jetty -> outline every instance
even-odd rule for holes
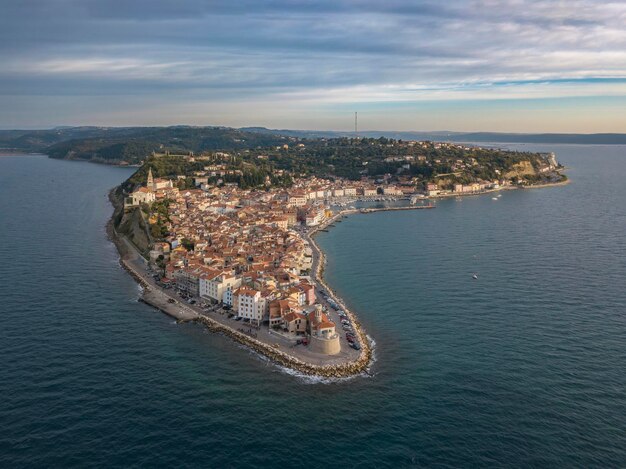
[[[412,210],[433,209],[437,207],[434,205],[431,204],[427,205],[413,206],[391,207],[385,207],[363,208],[358,210],[359,213],[365,214],[383,211],[401,211]]]

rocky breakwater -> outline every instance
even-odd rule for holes
[[[430,205],[417,205],[413,206],[393,207],[386,207],[364,208],[359,210],[359,213],[365,214],[378,212],[383,211],[399,211],[414,210],[429,209],[433,209],[437,206],[429,204]]]
[[[326,262],[326,257],[314,240],[314,236],[321,230],[324,229],[339,218],[349,213],[357,213],[357,210],[346,210],[337,214],[326,222],[309,232],[308,238],[318,262],[314,262],[313,279],[328,292],[328,295],[343,309],[350,320],[359,342],[361,348],[359,356],[356,360],[348,363],[334,366],[329,368],[336,369],[340,376],[346,376],[363,373],[367,371],[371,364],[373,359],[373,351],[372,344],[357,317],[345,304],[341,298],[325,283],[323,274]]]
[[[286,368],[292,369],[305,375],[322,377],[327,378],[344,378],[354,376],[366,372],[371,360],[371,353],[369,346],[363,347],[362,352],[357,360],[349,362],[332,365],[315,365],[304,361],[278,349],[272,346],[222,324],[206,316],[200,316],[194,321],[205,325],[212,332],[222,333],[237,342],[248,347],[254,351],[266,357],[275,363]]]
[[[213,332],[220,333],[264,356],[280,366],[294,370],[305,375],[327,378],[345,378],[361,374],[367,371],[371,361],[372,354],[370,346],[362,329],[354,316],[346,309],[352,320],[362,346],[361,352],[356,360],[332,365],[320,365],[312,364],[278,349],[271,345],[249,336],[196,311],[179,301],[171,302],[171,297],[150,282],[144,269],[144,262],[136,248],[123,234],[116,232],[113,217],[107,225],[108,236],[116,246],[120,255],[120,265],[142,286],[143,291],[141,300],[168,315],[175,318],[180,322],[195,322],[203,325]],[[119,207],[116,200],[111,197],[115,208]],[[319,255],[319,248],[314,243],[314,248]]]
[[[205,315],[199,315],[191,321],[204,325],[210,332],[220,333],[245,346],[275,363],[286,368],[296,371],[304,375],[327,378],[344,378],[356,376],[367,372],[372,362],[373,352],[371,344],[363,328],[356,317],[323,281],[323,265],[325,261],[325,257],[315,242],[310,238],[311,232],[309,238],[317,259],[314,271],[314,280],[329,292],[330,296],[343,308],[350,319],[361,346],[361,350],[357,359],[341,363],[329,365],[318,365],[307,362],[275,347],[221,323]],[[332,222],[336,217],[327,222]],[[318,229],[324,228],[321,225]]]

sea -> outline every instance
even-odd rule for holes
[[[512,149],[555,152],[571,180],[570,185],[436,201],[436,209],[351,215],[316,239],[329,258],[325,278],[360,318],[375,344],[375,361],[369,375],[338,381],[307,378],[280,368],[225,338],[192,324],[181,325],[138,300],[141,289],[119,265],[117,253],[104,230],[112,211],[106,193],[133,173],[134,169],[50,159],[42,155],[0,156],[0,467],[361,467],[626,467],[626,146],[502,145]]]

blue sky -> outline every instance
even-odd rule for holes
[[[18,0],[0,2],[0,128],[48,127],[58,125],[155,125],[188,124],[348,130],[353,126],[353,111],[358,111],[362,130],[431,130],[539,132],[626,132],[626,2],[489,0],[432,2],[388,0],[332,1],[245,0],[181,1],[147,0]]]

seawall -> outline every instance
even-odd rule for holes
[[[120,258],[120,264],[143,289],[141,300],[181,322],[195,322],[203,325],[213,332],[220,333],[264,356],[279,365],[296,371],[302,374],[327,378],[343,378],[355,376],[366,372],[371,362],[371,352],[368,341],[355,319],[354,322],[355,329],[359,335],[362,349],[358,359],[349,362],[332,365],[316,365],[302,360],[263,342],[249,336],[217,321],[207,316],[196,312],[185,304],[177,300],[175,304],[169,302],[169,295],[150,285],[128,258],[131,254],[139,256],[127,239],[116,231],[113,223],[115,212],[107,225],[107,232],[110,239],[117,247]],[[109,196],[114,207],[119,208],[112,190]],[[346,310],[352,320],[355,317]],[[324,284],[325,289],[329,288]]]

